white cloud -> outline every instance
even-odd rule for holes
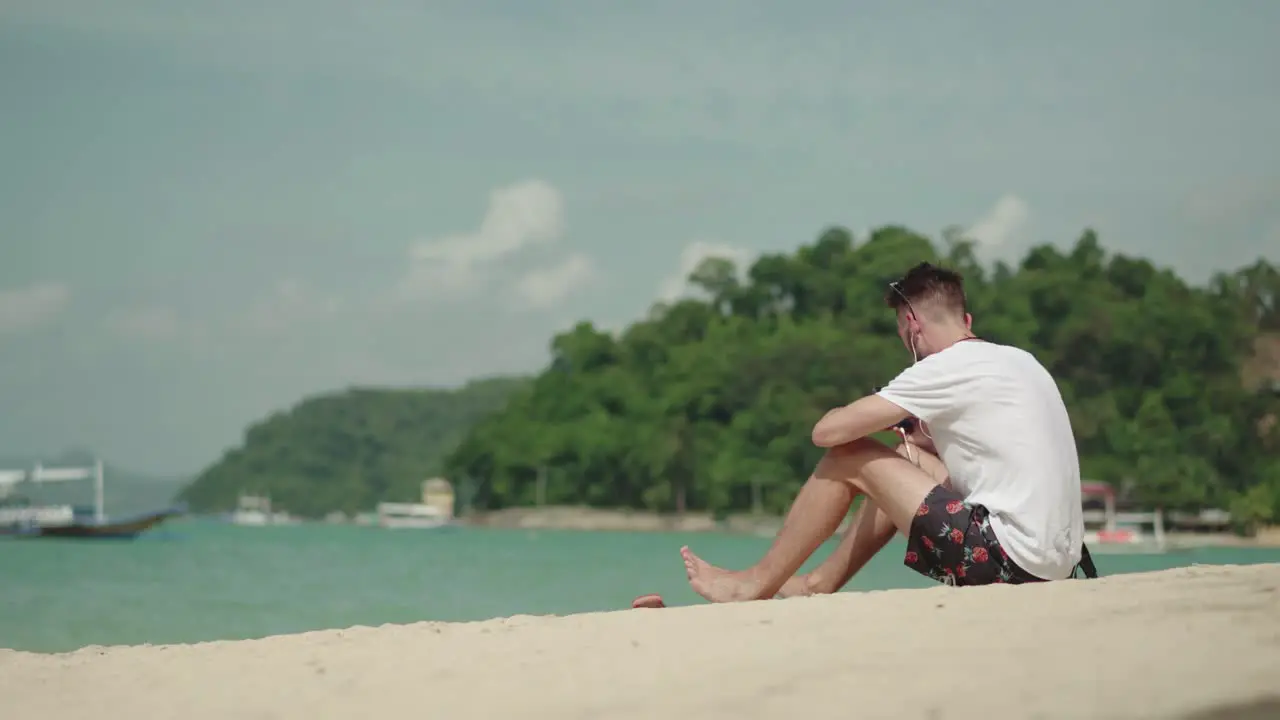
[[[9,290],[0,290],[0,334],[16,333],[32,329],[48,322],[65,309],[72,297],[69,287],[59,283],[41,283]]]
[[[758,255],[756,251],[721,242],[697,240],[684,247],[681,253],[678,269],[663,280],[658,289],[658,301],[669,302],[675,300],[689,293],[693,290],[688,281],[688,277],[705,258],[712,257],[722,257],[733,261],[741,274]]]
[[[564,203],[559,190],[543,180],[532,179],[493,190],[485,216],[476,231],[417,243],[410,248],[410,268],[396,289],[396,296],[403,301],[451,295],[472,290],[482,281],[485,270],[491,265],[528,247],[555,241],[564,234]]]
[[[545,309],[557,305],[570,294],[590,281],[595,273],[595,266],[589,257],[579,252],[565,258],[562,262],[527,272],[516,282],[515,291],[519,299],[532,309]]]
[[[980,250],[988,254],[997,253],[1005,253],[1014,248],[1025,239],[1025,232],[1030,220],[1030,209],[1025,201],[1013,194],[1006,194],[1000,198],[987,214],[965,230],[964,236],[977,242]]]
[[[118,310],[108,315],[105,322],[106,328],[113,333],[126,337],[151,340],[163,339],[174,336],[180,329],[177,314],[172,308],[160,306],[144,306]]]

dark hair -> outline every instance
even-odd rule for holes
[[[885,301],[889,307],[898,310],[905,306],[913,313],[920,308],[925,307],[946,309],[961,315],[967,312],[967,304],[964,292],[962,276],[957,272],[933,265],[927,262],[922,262],[912,268],[899,280],[892,282],[886,292]]]

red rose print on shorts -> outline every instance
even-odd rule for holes
[[[953,528],[949,533],[949,537],[952,542],[959,544],[963,542],[964,538],[964,533],[957,528]]]
[[[914,551],[908,551],[905,555],[905,562],[908,564],[915,564],[918,560],[918,554]]]
[[[932,539],[927,536],[921,536],[922,543],[926,549],[933,550],[934,546]]]
[[[951,515],[959,514],[964,506],[962,501],[949,501],[946,506],[946,512]]]
[[[983,547],[975,547],[972,552],[972,558],[973,562],[978,563],[986,562],[989,558],[988,551]]]
[[[919,507],[916,512],[916,517],[923,517],[929,513],[929,509],[928,504],[922,503]]]

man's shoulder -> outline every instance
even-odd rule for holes
[[[924,360],[932,360],[937,366],[948,365],[966,365],[1000,360],[1012,357],[1010,351],[1019,352],[1018,348],[1011,346],[978,339],[972,339],[955,343],[941,351],[931,355]]]
[[[1030,362],[1040,365],[1038,359],[1030,352],[1017,346],[992,341],[976,339],[971,341],[964,341],[954,344],[948,351],[954,350],[957,352],[949,352],[937,353],[941,358],[949,355],[952,360],[959,362],[971,362],[988,360],[1014,362]]]
[[[987,347],[969,354],[970,367],[982,366],[981,374],[1018,385],[1057,386],[1057,380],[1047,366],[1032,352],[1017,346],[994,343],[984,343]]]
[[[1033,353],[1016,346],[986,341],[966,341],[952,346],[921,361],[922,366],[926,360],[932,360],[931,371],[936,372],[975,373],[985,376],[996,374],[1008,377],[1025,377],[1029,375],[1049,375],[1048,370]]]
[[[1012,364],[1015,364],[1028,369],[1034,369],[1041,372],[1048,373],[1047,369],[1037,356],[1028,350],[1017,346],[991,343],[990,345],[994,348],[993,354]]]

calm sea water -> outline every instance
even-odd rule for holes
[[[393,531],[351,526],[240,527],[198,520],[179,521],[134,542],[0,541],[0,647],[46,652],[71,650],[88,645],[174,643],[247,638],[319,629],[432,620],[463,621],[522,614],[557,614],[625,608],[638,593],[660,592],[671,605],[701,602],[686,586],[678,549],[687,543],[713,563],[743,568],[765,552],[769,539],[726,535],[504,530],[459,528],[434,531]],[[1280,549],[1206,549],[1161,555],[1096,557],[1102,574],[1152,570],[1185,565],[1280,562]],[[901,541],[866,567],[845,591],[932,586],[931,582],[901,567]]]

